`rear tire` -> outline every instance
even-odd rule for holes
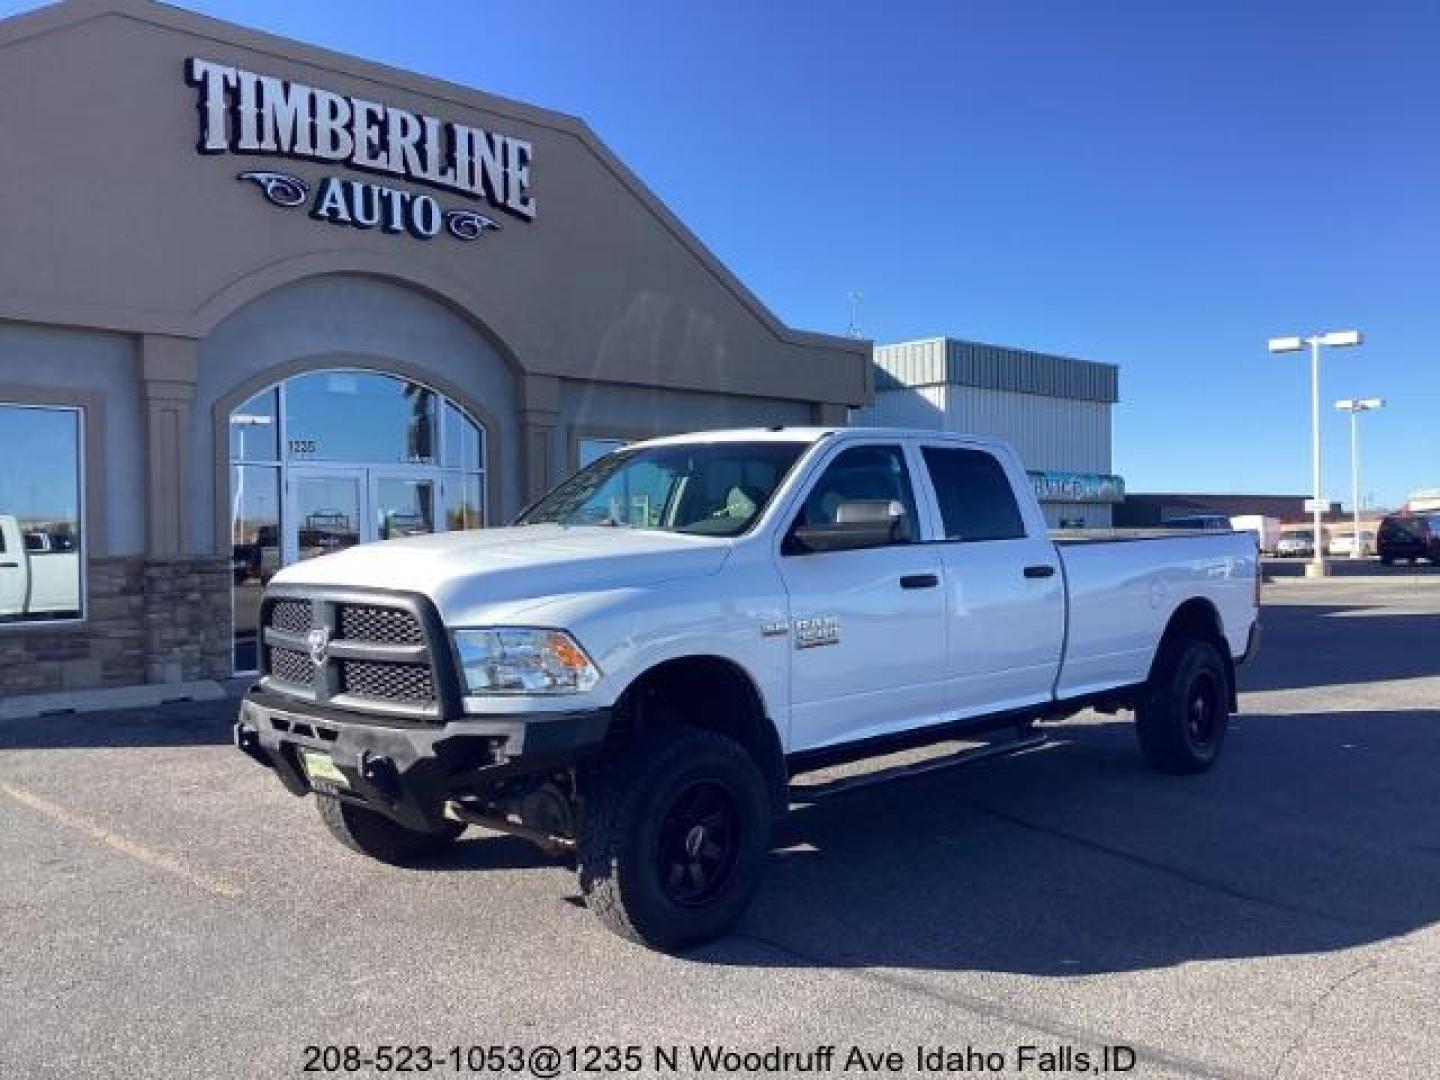
[[[586,776],[577,851],[580,888],[591,910],[608,929],[626,939],[658,950],[673,951],[712,940],[726,933],[747,909],[758,887],[769,848],[772,818],[765,780],[754,758],[734,740],[710,731],[681,726],[657,732],[606,757]]]
[[[447,821],[438,832],[422,832],[410,829],[375,811],[331,796],[317,795],[317,810],[322,821],[333,836],[351,850],[391,865],[405,865],[439,852],[455,840],[466,828],[463,823]]]
[[[1227,668],[1217,646],[1210,641],[1190,638],[1174,638],[1163,642],[1136,712],[1136,729],[1141,749],[1150,766],[1159,772],[1175,775],[1195,774],[1210,769],[1219,757],[1228,727],[1230,695]]]

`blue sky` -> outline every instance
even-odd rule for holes
[[[879,341],[947,334],[1116,362],[1122,367],[1115,464],[1133,490],[1308,491],[1308,367],[1299,356],[1269,357],[1263,343],[1271,335],[1360,326],[1367,345],[1327,356],[1322,387],[1328,496],[1349,499],[1348,428],[1331,406],[1338,396],[1386,396],[1391,407],[1364,419],[1365,492],[1393,504],[1414,487],[1440,485],[1440,67],[1440,5],[1429,3],[1084,1],[905,2],[736,0],[705,5],[653,0],[631,3],[343,3],[336,0],[190,0],[193,9],[582,116],[778,315],[797,327],[844,332],[850,291],[862,291],[861,329]]]

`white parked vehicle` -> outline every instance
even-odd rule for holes
[[[1278,518],[1262,515],[1237,515],[1229,519],[1230,528],[1237,532],[1249,532],[1255,535],[1260,551],[1265,554],[1275,553],[1281,534],[1281,523]]]
[[[588,906],[615,932],[659,948],[677,948],[723,934],[750,902],[766,860],[772,824],[791,802],[974,758],[963,755],[814,787],[791,787],[795,776],[829,765],[980,733],[1014,735],[978,752],[989,756],[1037,746],[1036,722],[1058,720],[1086,708],[1135,710],[1140,747],[1153,767],[1167,773],[1196,773],[1215,764],[1236,702],[1234,667],[1253,651],[1258,630],[1257,553],[1252,538],[1232,533],[1052,541],[1021,462],[997,440],[880,429],[769,429],[653,439],[606,455],[555,488],[507,528],[416,537],[356,547],[279,572],[262,603],[262,676],[243,702],[235,742],[299,795],[315,792],[322,819],[344,844],[381,860],[401,862],[440,848],[473,823],[574,852]]]
[[[44,532],[26,531],[14,515],[0,515],[0,621],[16,621],[24,619],[77,617],[80,613],[80,596],[79,555],[75,548]]]
[[[1283,531],[1276,545],[1276,555],[1280,557],[1312,557],[1315,553],[1314,532],[1312,528]],[[1327,538],[1322,535],[1322,555],[1329,554]]]
[[[1329,540],[1329,551],[1332,557],[1348,557],[1356,553],[1357,546],[1355,529],[1333,530]],[[1359,535],[1358,556],[1367,557],[1374,555],[1376,550],[1376,536],[1373,531],[1362,529]]]

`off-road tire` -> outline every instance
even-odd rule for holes
[[[706,730],[682,726],[661,730],[606,755],[586,771],[582,786],[583,798],[577,842],[577,865],[580,887],[589,908],[609,930],[633,942],[666,952],[711,941],[729,931],[750,904],[762,876],[770,842],[773,815],[764,777],[753,757],[735,740]],[[672,876],[678,866],[664,852],[677,850],[676,838],[685,837],[678,851],[688,859],[696,826],[683,826],[691,799],[703,810],[706,796],[726,812],[700,818],[697,849],[716,846],[725,832],[723,825],[705,825],[724,818],[733,824],[727,870],[715,872],[712,891],[683,902],[674,895],[691,888],[685,879],[677,885]],[[706,874],[692,871],[681,875],[699,882]]]
[[[326,795],[316,795],[316,803],[320,818],[332,835],[351,850],[388,864],[405,865],[438,853],[455,840],[466,829],[462,823],[447,821],[439,831],[423,832],[410,829],[373,810]]]
[[[1230,690],[1226,665],[1217,646],[1212,641],[1189,638],[1173,638],[1163,642],[1136,710],[1136,730],[1141,749],[1150,766],[1161,773],[1181,775],[1207,771],[1218,759],[1225,739],[1230,713]]]

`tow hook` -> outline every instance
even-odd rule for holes
[[[259,731],[247,724],[238,722],[233,728],[233,741],[235,746],[253,760],[268,768],[273,768],[273,764],[266,753],[261,749]]]
[[[399,800],[401,792],[398,770],[392,760],[384,756],[374,755],[367,751],[362,755],[360,765],[361,776],[380,793],[382,797],[392,804]]]

